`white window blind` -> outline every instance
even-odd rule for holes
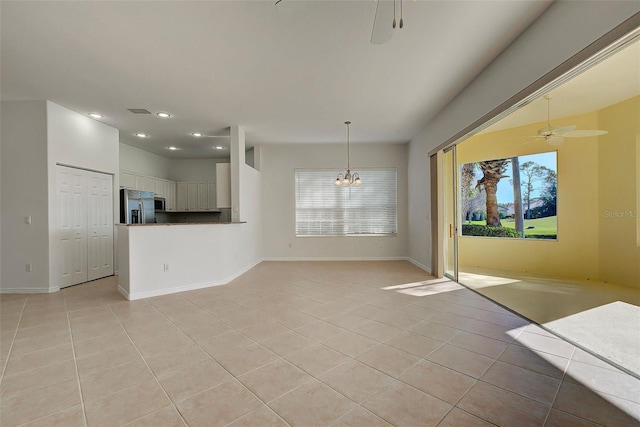
[[[359,187],[340,187],[334,185],[337,173],[333,170],[295,170],[296,217],[296,236],[333,236],[356,235],[395,235],[397,231],[397,169],[384,169],[380,170],[357,170],[364,184]]]

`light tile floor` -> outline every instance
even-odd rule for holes
[[[455,284],[423,283],[430,278],[408,262],[264,262],[228,285],[131,302],[124,300],[116,291],[117,278],[109,278],[46,295],[0,295],[1,426],[54,426],[113,425],[144,426],[390,426],[638,426],[640,418],[640,382],[467,289]]]

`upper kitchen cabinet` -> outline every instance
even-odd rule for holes
[[[230,163],[218,163],[216,166],[216,188],[217,208],[231,208],[231,172]]]
[[[155,178],[151,177],[136,175],[136,190],[151,192],[155,192]]]
[[[216,210],[215,201],[215,183],[211,182],[178,182],[176,186],[177,204],[177,211],[188,211],[203,212]]]
[[[160,197],[164,198],[165,197],[167,181],[162,179],[154,179],[154,194],[156,197]]]
[[[176,210],[176,183],[172,181],[165,181],[166,184],[165,189],[165,210],[171,212]]]
[[[134,173],[126,172],[121,172],[120,175],[120,187],[122,188],[135,190],[136,188],[136,176]]]

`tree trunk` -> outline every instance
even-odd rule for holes
[[[497,190],[498,182],[504,177],[503,173],[506,171],[509,160],[507,159],[498,159],[496,160],[492,160],[480,162],[480,168],[483,173],[483,178],[479,180],[477,186],[484,186],[486,194],[486,224],[489,226],[501,226],[499,215],[497,195]]]
[[[524,238],[524,223],[523,214],[522,195],[522,191],[520,179],[520,169],[518,156],[511,159],[512,163],[514,203],[515,229],[519,232],[521,237]]]
[[[469,212],[469,195],[475,174],[474,169],[476,164],[472,163],[467,163],[462,166],[461,171],[461,200],[460,209],[461,219],[460,224],[465,224],[467,216]]]
[[[487,209],[486,218],[486,224],[489,226],[501,226],[497,201],[497,187],[498,181],[492,180],[487,180],[484,182],[484,186],[486,193],[486,211]]]

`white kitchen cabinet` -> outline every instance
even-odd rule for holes
[[[121,172],[120,175],[120,180],[119,184],[121,188],[123,188],[135,190],[136,188],[136,176],[134,173],[128,172]]]
[[[209,182],[208,184],[207,182],[208,203],[207,208],[209,210],[213,210],[217,209],[216,187],[216,183]]]
[[[216,184],[213,182],[179,182],[175,184],[177,204],[175,211],[185,211],[204,212],[216,210]]]
[[[187,203],[188,199],[187,184],[189,183],[183,182],[176,182],[176,198],[177,202],[176,209],[178,211],[183,211],[187,210]]]
[[[216,208],[231,208],[231,172],[230,163],[218,163],[216,166],[216,197],[217,199]]]
[[[197,210],[202,211],[208,210],[208,183],[204,182],[197,183]]]
[[[187,210],[192,211],[197,211],[197,198],[198,194],[197,187],[197,183],[193,182],[187,182]]]
[[[193,182],[179,182],[176,184],[177,206],[177,211],[197,211],[198,203],[197,199],[198,195],[197,183]]]
[[[197,211],[209,211],[216,210],[216,187],[214,182],[198,182],[197,199]]]
[[[176,211],[176,183],[172,181],[166,181],[165,194],[165,211]]]
[[[155,178],[154,179],[154,195],[158,197],[165,197],[166,185],[166,180]]]
[[[135,178],[136,182],[135,189],[139,191],[154,192],[155,190],[155,182],[154,178],[140,175],[136,175]]]

